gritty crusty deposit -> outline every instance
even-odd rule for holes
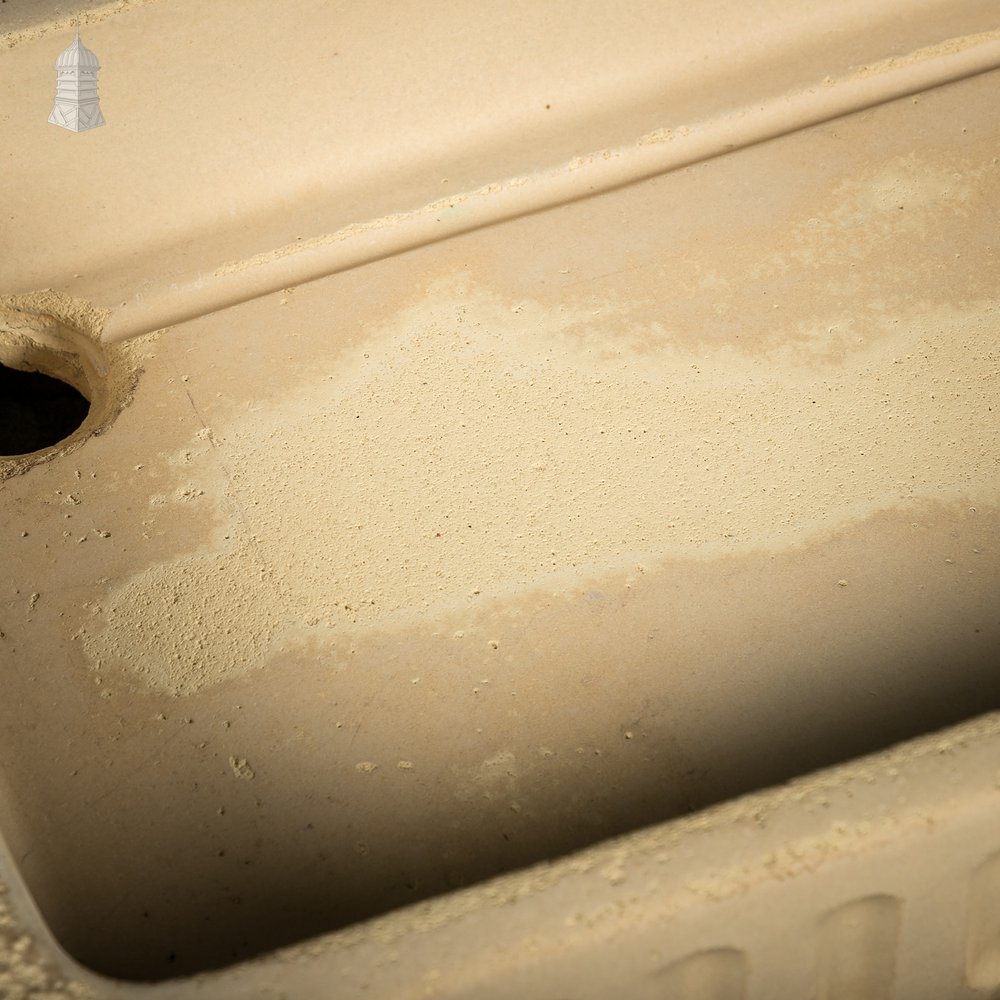
[[[402,623],[473,595],[494,595],[675,557],[709,556],[790,545],[882,509],[921,500],[996,502],[1000,434],[991,411],[997,386],[996,305],[985,301],[963,309],[917,310],[874,331],[823,325],[755,354],[723,343],[689,350],[670,336],[669,320],[637,327],[614,303],[587,312],[506,300],[483,288],[456,283],[440,284],[369,339],[366,350],[338,371],[320,371],[281,399],[241,413],[230,425],[211,428],[228,477],[227,500],[243,517],[227,520],[221,495],[214,497],[226,527],[209,546],[121,581],[103,604],[104,622],[82,636],[92,663],[118,664],[158,690],[186,694],[263,665],[276,644],[305,636],[347,643],[353,625]]]
[[[56,0],[36,0],[32,3],[13,1],[10,12],[4,11],[4,18],[0,25],[0,48],[10,48],[43,38],[50,34],[88,26],[99,23],[117,14],[152,3],[157,0],[74,0],[70,4]]]
[[[89,987],[66,978],[44,955],[44,949],[21,925],[9,904],[9,890],[0,879],[0,996],[5,1000],[97,1000],[96,995]]]

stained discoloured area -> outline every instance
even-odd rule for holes
[[[183,694],[260,668],[305,630],[318,645],[343,646],[363,626],[422,620],[454,605],[467,609],[516,592],[569,588],[613,570],[654,575],[663,559],[734,557],[800,546],[877,512],[924,503],[996,506],[998,430],[990,409],[997,398],[996,302],[990,300],[907,310],[891,318],[808,319],[786,337],[758,347],[683,343],[683,331],[635,318],[636,307],[608,301],[598,310],[547,309],[528,299],[512,303],[472,285],[437,284],[339,365],[324,364],[314,335],[317,376],[289,381],[283,398],[261,399],[214,424],[167,461],[181,472],[169,493],[152,497],[148,513],[154,524],[165,505],[191,508],[179,520],[215,523],[213,542],[115,583],[84,631],[87,658],[134,672],[154,688]],[[211,381],[196,375],[186,391],[211,397]]]

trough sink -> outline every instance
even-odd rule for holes
[[[124,0],[114,3],[7,3],[0,10],[0,364],[71,383],[91,404],[86,420],[56,440],[0,459],[0,997],[532,998],[976,998],[1000,989],[1000,267],[1000,22],[994,2],[734,3],[351,4]],[[103,125],[76,131],[51,124],[58,58],[77,33],[95,57]]]

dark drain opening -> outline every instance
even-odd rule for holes
[[[51,446],[66,438],[79,428],[88,415],[91,403],[76,388],[58,379],[36,371],[23,371],[0,364],[0,455],[7,456],[25,455]]]

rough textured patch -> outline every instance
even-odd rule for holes
[[[5,1000],[96,1000],[97,996],[90,988],[80,983],[68,981],[48,960],[43,959],[39,947],[32,936],[25,931],[10,908],[8,890],[0,879],[0,996]]]
[[[795,342],[753,353],[725,344],[688,349],[670,335],[669,320],[637,327],[612,302],[597,315],[503,300],[480,287],[437,287],[370,340],[369,350],[345,371],[321,373],[283,400],[215,430],[218,451],[230,473],[229,497],[243,515],[224,551],[208,550],[149,568],[118,586],[108,602],[106,628],[86,639],[91,658],[112,661],[126,649],[129,669],[155,688],[184,694],[262,664],[272,643],[305,630],[404,620],[472,593],[495,593],[664,557],[716,555],[791,545],[889,506],[923,499],[996,501],[998,432],[989,408],[996,401],[998,371],[994,304],[915,312],[862,332],[819,323]]]

